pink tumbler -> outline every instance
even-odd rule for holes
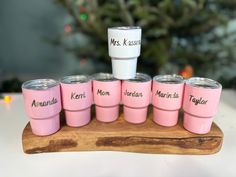
[[[61,106],[60,87],[59,82],[56,81],[52,79],[36,79],[38,80],[34,80],[28,81],[23,83],[22,88],[25,109],[28,116],[29,116],[31,128],[32,128],[32,131],[35,135],[44,136],[52,134],[58,131],[60,127],[60,121],[59,114],[61,110]]]
[[[178,115],[180,107],[181,109],[182,104],[183,94],[184,84],[184,80],[182,76],[176,75],[158,75],[153,78],[152,96],[153,114],[153,121],[160,125],[170,127],[168,126],[173,126],[177,124],[178,120]]]
[[[213,117],[217,112],[219,102],[222,88],[221,84],[215,81],[210,79],[197,77],[189,78],[186,82],[184,94],[183,106],[184,112],[184,117],[183,126],[189,131],[198,134],[205,134],[209,132],[210,130],[213,119]]]
[[[92,95],[92,83],[90,77],[85,75],[77,75],[73,76],[68,76],[64,77],[60,80],[61,82],[61,87],[62,105],[65,112],[65,116],[67,125],[73,127],[78,127],[83,126],[89,123],[91,119],[91,115]]]
[[[150,104],[151,88],[151,77],[146,74],[138,73],[137,73],[134,79],[124,80],[122,83],[122,100],[124,107],[124,116],[125,120],[131,123],[137,124],[145,122],[147,115],[148,105]]]
[[[114,78],[112,74],[106,73],[99,73],[94,75],[93,80],[93,89],[94,101],[96,112],[96,119],[102,122],[110,122],[114,121],[118,118],[119,114],[119,106],[121,99],[121,81]]]

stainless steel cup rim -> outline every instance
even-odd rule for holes
[[[114,78],[113,74],[109,73],[97,73],[92,75],[92,80],[100,81],[103,82],[107,82],[118,81],[118,79]]]
[[[126,81],[131,82],[140,82],[138,83],[143,82],[147,82],[153,79],[147,74],[141,73],[136,73],[136,76],[134,78],[126,80]]]
[[[57,80],[51,79],[34,79],[36,80],[31,80],[27,81],[22,84],[22,89],[35,90],[46,90],[50,88],[54,87],[60,84]]]
[[[194,87],[199,87],[207,89],[217,89],[222,88],[222,85],[218,82],[214,80],[208,78],[198,77],[193,77],[191,78],[186,80],[186,84],[189,85],[193,86]]]
[[[157,75],[153,77],[153,81],[159,82],[165,84],[179,84],[184,83],[184,78],[182,76],[175,74],[171,74],[173,75]]]
[[[69,76],[66,76],[61,78],[60,81],[61,83],[66,84],[72,84],[85,83],[89,82],[91,80],[91,76],[85,75],[73,75]]]
[[[122,26],[118,27],[109,27],[108,30],[133,30],[142,29],[138,26]]]

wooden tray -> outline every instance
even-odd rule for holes
[[[87,151],[121,151],[130,152],[147,153],[170,154],[212,154],[218,152],[221,148],[223,140],[223,134],[219,127],[214,122],[209,133],[204,135],[193,134],[187,131],[183,128],[181,119],[176,126],[169,128],[163,127],[156,124],[152,121],[152,113],[149,113],[147,121],[145,123],[137,125],[130,124],[123,119],[123,113],[121,113],[117,121],[110,123],[104,123],[97,121],[94,117],[88,125],[78,128],[74,128],[66,126],[62,115],[62,127],[58,132],[52,135],[44,137],[35,136],[32,132],[29,123],[26,126],[23,131],[22,139],[23,149],[25,153],[29,154],[49,152]]]

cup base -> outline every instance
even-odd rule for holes
[[[47,136],[56,133],[60,128],[60,118],[59,114],[56,115],[46,119],[34,119],[30,118],[30,123],[32,131],[35,135],[42,136]]]
[[[85,125],[89,123],[91,119],[91,107],[88,108],[83,110],[77,111],[73,111],[65,110],[65,114],[66,122],[67,125],[73,127],[80,127]]]
[[[112,71],[115,78],[123,80],[127,79],[131,79],[135,77],[136,75],[137,59],[138,58],[132,58],[130,59],[112,59]]]
[[[105,107],[97,106],[96,104],[95,108],[96,112],[96,118],[98,121],[105,122],[112,122],[116,120],[119,116],[119,105],[110,107]]]
[[[213,117],[206,118],[202,117],[201,119],[201,117],[197,117],[189,114],[188,113],[184,113],[183,125],[185,129],[193,133],[198,134],[206,134],[210,131],[213,120]]]
[[[147,107],[143,108],[133,108],[125,106],[124,107],[124,118],[127,122],[135,124],[140,124],[145,122],[147,117],[147,112],[148,108]]]
[[[172,111],[170,110],[164,110],[153,107],[153,121],[158,124],[162,126],[171,127],[171,126],[175,126],[177,124],[178,120],[178,115],[179,111],[177,110]]]

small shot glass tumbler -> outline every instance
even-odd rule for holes
[[[183,94],[184,84],[184,80],[182,76],[176,75],[158,75],[153,78],[152,94],[153,116],[153,121],[158,124],[160,125],[169,127],[177,124],[178,120],[179,109],[181,108],[182,104]]]
[[[60,80],[61,89],[62,103],[63,110],[64,109],[66,121],[67,125],[73,127],[80,127],[85,125],[89,123],[91,119],[91,115],[92,95],[92,84],[91,77],[84,75],[76,75],[72,76],[68,76],[64,77]]]
[[[102,122],[112,122],[116,120],[119,116],[119,106],[121,99],[121,81],[115,78],[112,74],[106,73],[98,73],[93,75],[93,92],[96,115],[97,120],[101,121]]]
[[[124,106],[124,117],[126,121],[132,123],[137,124],[145,122],[145,121],[147,117],[148,105],[150,104],[151,90],[151,84],[152,80],[150,76],[146,74],[141,73],[137,73],[135,77],[135,78],[127,80],[122,81],[122,102]]]
[[[38,79],[36,80],[31,80],[23,83],[22,85],[22,89],[25,109],[30,121],[30,126],[31,124],[32,131],[35,135],[44,136],[52,134],[58,131],[60,127],[60,118],[59,114],[61,110],[60,86],[59,82],[52,79]]]
[[[183,124],[184,128],[193,133],[200,134],[205,134],[209,132],[213,121],[213,117],[216,115],[220,99],[221,92],[222,88],[221,84],[213,80],[206,78],[195,77],[188,79],[186,82],[184,94],[183,106],[184,112],[184,119]]]

